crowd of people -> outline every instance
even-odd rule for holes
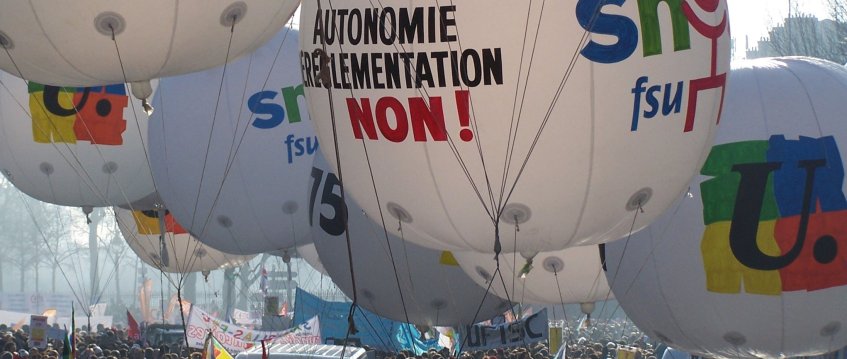
[[[606,358],[625,359],[661,359],[664,351],[667,347],[663,343],[653,340],[645,335],[627,320],[611,320],[607,321],[597,321],[587,326],[580,322],[568,328],[581,328],[576,330],[565,329],[566,345],[568,358],[602,359]]]
[[[547,359],[551,358],[590,359],[661,359],[664,352],[667,347],[662,343],[650,339],[630,323],[622,320],[611,320],[588,325],[584,322],[573,322],[564,328],[561,346],[565,348],[560,351],[549,346],[554,344],[546,342],[542,342],[507,348],[466,351],[456,353],[444,348],[439,350],[433,349],[423,353],[415,354],[407,350],[396,353],[378,352],[376,359],[458,359],[506,359]]]
[[[563,356],[567,358],[604,359],[660,359],[664,346],[660,343],[653,342],[632,326],[618,321],[610,321],[571,331],[566,327],[563,333],[562,351],[552,350],[547,342],[532,343],[524,346],[473,351],[454,352],[446,348],[434,349],[417,354],[407,350],[393,353],[381,352],[374,352],[375,359],[545,359]],[[75,330],[75,359],[201,359],[201,349],[186,348],[179,344],[158,344],[152,345],[144,339],[134,340],[129,338],[127,331],[119,326],[112,328],[97,327],[95,331],[89,331],[87,327],[83,326]],[[6,325],[0,325],[0,337],[2,348],[0,359],[58,359],[63,357],[65,341],[55,338],[49,340],[46,348],[35,348],[30,344],[27,326],[12,328]]]
[[[201,350],[178,346],[172,347],[165,344],[154,347],[142,340],[133,340],[128,337],[127,331],[119,327],[111,328],[105,328],[101,326],[95,331],[88,331],[86,326],[74,330],[75,358],[84,359],[201,359]],[[70,352],[70,348],[65,348],[66,342],[57,338],[48,339],[46,348],[37,348],[31,345],[29,338],[29,330],[25,325],[17,329],[4,325],[0,325],[2,351],[0,359],[57,359],[65,357]]]

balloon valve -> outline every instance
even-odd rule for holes
[[[142,99],[141,101],[143,110],[147,116],[151,116],[153,113],[155,109],[153,106],[148,103],[146,99]]]
[[[148,99],[153,93],[152,85],[150,81],[134,81],[129,83],[130,91],[135,98],[141,100],[142,110],[149,116],[153,114],[154,107],[149,104]]]
[[[533,268],[533,264],[532,266],[533,261],[530,257],[524,265],[520,271],[520,278],[522,279],[526,279],[526,278],[529,273]]]
[[[90,220],[90,215],[93,211],[93,207],[91,206],[81,206],[82,210],[86,217],[86,224],[91,224],[92,222],[91,218]]]
[[[653,192],[652,188],[648,187],[645,187],[633,194],[627,202],[626,207],[627,211],[633,211],[637,210],[641,213],[644,213],[643,206],[648,203],[652,196]]]
[[[5,50],[10,50],[14,47],[14,43],[12,41],[10,37],[1,31],[0,32],[0,48],[7,49]]]

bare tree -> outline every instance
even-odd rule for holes
[[[61,246],[57,243],[53,258],[44,257],[44,260],[51,269],[51,293],[54,294],[56,293],[57,272],[59,271],[61,266],[65,264],[68,260],[75,259],[79,259],[87,255],[86,250],[88,248],[77,245],[73,241],[69,241],[67,246]]]
[[[111,240],[102,244],[102,248],[105,249],[107,255],[111,261],[113,266],[113,273],[110,273],[108,280],[114,281],[115,291],[115,298],[112,307],[124,307],[125,305],[122,299],[121,293],[120,268],[126,264],[123,263],[126,258],[127,251],[129,247],[123,237],[115,221],[107,221],[103,228],[105,233],[104,237]]]
[[[833,19],[835,28],[835,42],[837,46],[835,49],[836,54],[843,60],[837,63],[843,64],[845,63],[844,59],[847,59],[847,0],[827,0],[827,3],[831,18]]]
[[[62,209],[56,206],[52,206],[36,200],[22,194],[4,179],[0,184],[0,205],[4,210],[4,214],[0,219],[0,245],[4,246],[0,254],[5,263],[12,264],[20,270],[20,291],[25,291],[27,282],[26,277],[28,272],[33,269],[35,278],[33,290],[39,291],[40,265],[53,258],[48,248],[48,244],[54,241],[58,244],[63,240],[67,240],[68,231],[60,223],[56,223],[55,218]]]
[[[847,0],[827,0],[830,10],[831,19],[820,19],[806,11],[795,1],[789,1],[789,13],[781,22],[770,27],[768,31],[768,38],[759,41],[757,48],[747,51],[747,58],[778,56],[807,56],[825,59],[842,64],[847,62],[847,49],[845,49],[845,36],[847,29]]]
[[[3,249],[0,253],[0,259],[5,265],[0,266],[0,291],[3,290],[3,270],[12,267],[18,268],[20,276],[20,291],[31,289],[40,292],[41,271],[45,266],[50,268],[51,278],[51,292],[55,293],[57,272],[71,259],[77,259],[80,255],[80,245],[73,240],[72,227],[69,223],[72,211],[77,209],[48,204],[29,197],[18,191],[6,178],[0,178],[0,207],[3,211],[3,216],[0,216],[0,245]],[[28,280],[27,274],[33,271],[35,280]],[[72,286],[70,279],[65,279]],[[31,283],[33,284],[31,288],[26,287]]]

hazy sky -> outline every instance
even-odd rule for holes
[[[730,19],[733,36],[737,39],[739,48],[743,50],[746,35],[752,43],[764,35],[769,27],[782,22],[788,12],[789,0],[728,0]],[[804,13],[811,13],[820,18],[828,18],[827,0],[790,0],[791,4],[797,7]]]

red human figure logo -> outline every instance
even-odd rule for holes
[[[682,9],[689,22],[696,31],[705,37],[711,39],[712,44],[711,65],[711,73],[709,77],[691,80],[690,84],[687,115],[684,130],[684,132],[689,132],[693,130],[694,123],[696,115],[697,101],[700,92],[705,90],[721,88],[721,112],[719,112],[717,121],[719,123],[723,106],[726,82],[726,73],[717,74],[717,63],[718,41],[728,30],[727,13],[725,9],[720,23],[716,26],[710,25],[705,22],[697,16],[690,4],[690,0],[686,0],[682,5]],[[699,7],[708,12],[716,12],[721,0],[693,0]]]

